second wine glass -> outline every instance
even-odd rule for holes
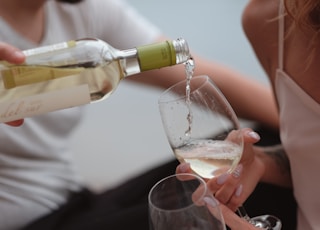
[[[149,212],[150,230],[226,230],[223,218],[219,207],[214,197],[208,190],[206,183],[202,178],[195,174],[182,173],[178,174],[172,175],[162,179],[153,186],[149,193],[148,199],[149,207]]]
[[[232,173],[240,161],[243,150],[243,140],[238,119],[230,104],[215,84],[208,77],[204,75],[192,77],[191,80],[185,80],[174,85],[165,91],[160,97],[158,103],[163,126],[170,145],[173,150],[176,157],[180,162],[185,162],[189,163],[192,170],[203,178],[210,179],[218,176],[224,173]],[[257,218],[250,219],[247,215],[242,213],[248,221],[257,226],[267,229],[281,230],[281,221],[271,215],[272,223],[268,223],[264,220]]]

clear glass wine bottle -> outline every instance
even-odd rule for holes
[[[66,42],[38,48],[23,51],[26,56],[26,62],[20,65],[15,65],[5,62],[0,62],[0,122],[6,122],[66,108],[73,107],[94,102],[100,101],[108,97],[117,87],[121,79],[134,74],[153,69],[157,69],[186,62],[190,57],[188,45],[184,39],[179,39],[141,46],[135,48],[124,50],[117,49],[98,39],[92,38],[74,40]]]

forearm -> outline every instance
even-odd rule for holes
[[[274,129],[278,129],[279,125],[278,111],[277,108],[276,101],[273,94],[272,89],[269,85],[258,82],[250,77],[222,64],[199,59],[196,63],[196,68],[195,75],[204,74],[210,76],[221,90],[239,117],[258,122]]]
[[[271,88],[268,86],[253,80],[246,76],[227,67],[215,62],[202,59],[196,57],[195,71],[194,76],[199,75],[207,75],[212,78],[215,83],[221,90],[239,117],[242,118],[257,122],[273,129],[278,129],[279,125],[277,108]],[[164,68],[159,70],[150,71],[140,74],[139,77],[132,77],[131,79],[150,85],[157,86],[163,88],[167,88],[179,81],[186,79],[185,73],[183,65],[179,65],[168,68]]]
[[[212,60],[205,59],[199,56],[194,55],[195,65],[195,69],[194,76],[201,75],[207,75],[212,79],[222,92],[229,102],[239,117],[260,123],[266,126],[276,130],[279,128],[279,120],[277,106],[275,98],[272,89],[269,85],[261,83],[246,75],[227,66]],[[167,82],[174,83],[186,78],[183,66],[180,65],[173,68],[165,68],[156,73],[162,76],[157,79],[163,82],[157,82],[161,85],[167,87]]]
[[[265,169],[261,179],[261,181],[278,185],[286,187],[291,187],[292,185],[291,177],[289,160],[282,145],[274,145],[276,146],[262,147],[257,147],[256,155],[259,161],[263,163]]]
[[[254,80],[251,78],[220,63],[210,60],[205,59],[191,52],[195,61],[195,69],[194,76],[199,75],[208,75],[216,83],[232,106],[239,117],[258,122],[274,129],[278,129],[279,123],[277,107],[271,87]],[[139,77],[127,78],[138,82],[163,88],[167,88],[179,81],[186,79],[186,77],[183,64],[167,68],[163,68],[159,70],[155,70],[149,71],[139,74]],[[157,41],[164,40],[164,37],[157,39]]]

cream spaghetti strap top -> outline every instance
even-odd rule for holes
[[[284,57],[285,41],[284,37],[285,29],[285,22],[283,0],[280,0],[279,15],[279,47],[278,54],[279,59],[278,68],[276,74],[275,87],[277,99],[279,104],[280,122],[280,128],[281,140],[290,160],[294,190],[294,194],[298,204],[298,230],[316,230],[320,229],[320,182],[319,178],[320,174],[320,105],[312,98],[285,72],[284,61]]]

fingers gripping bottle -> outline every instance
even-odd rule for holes
[[[119,50],[98,39],[92,38],[75,40],[48,46],[23,51],[26,56],[26,62],[20,65],[13,65],[6,62],[0,62],[0,122],[6,122],[66,108],[73,107],[94,102],[100,101],[108,97],[116,88],[121,80],[126,77],[141,72],[173,65],[184,63],[190,58],[189,48],[187,42],[183,39],[179,39],[141,46],[135,48],[124,50]]]

